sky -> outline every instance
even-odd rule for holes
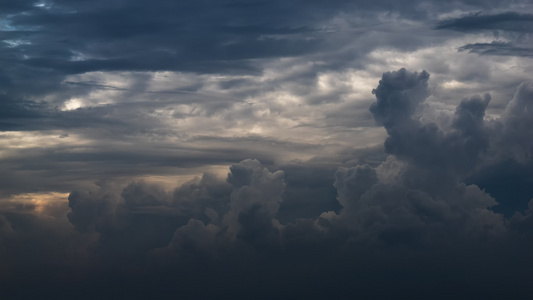
[[[528,0],[443,1],[399,0],[349,1],[171,0],[93,0],[0,1],[0,282],[9,299],[114,299],[119,298],[142,299],[301,299],[348,298],[361,299],[528,299],[533,269],[533,4]]]

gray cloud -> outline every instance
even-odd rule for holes
[[[486,30],[501,30],[505,31],[528,32],[530,31],[530,27],[533,23],[533,15],[531,14],[514,12],[507,12],[495,14],[483,14],[478,12],[457,18],[442,21],[435,27],[438,29],[449,29],[465,31]]]
[[[425,277],[429,288],[419,295],[427,295],[459,284],[458,294],[466,293],[482,281],[473,278],[480,276],[484,283],[497,284],[485,275],[512,271],[502,262],[491,269],[472,267],[493,256],[508,263],[514,252],[508,246],[522,243],[527,246],[529,211],[518,213],[510,219],[491,210],[498,202],[509,199],[495,199],[475,184],[465,184],[465,177],[480,166],[498,164],[509,148],[497,143],[512,132],[505,131],[505,126],[517,126],[528,119],[527,110],[519,109],[528,103],[527,84],[518,87],[515,99],[511,101],[498,125],[484,122],[484,113],[490,100],[490,96],[465,98],[456,109],[451,127],[445,131],[434,124],[421,122],[418,108],[429,94],[428,87],[429,74],[401,70],[384,74],[375,92],[376,100],[370,109],[378,122],[383,123],[389,134],[386,144],[387,160],[372,166],[366,164],[339,167],[333,175],[333,169],[302,164],[288,165],[273,173],[258,161],[248,159],[231,166],[226,182],[208,174],[184,184],[170,193],[152,183],[133,182],[118,190],[104,184],[90,192],[72,192],[69,197],[68,221],[73,225],[75,236],[57,236],[77,248],[76,255],[88,250],[83,260],[99,262],[83,266],[93,283],[102,271],[128,282],[148,282],[159,287],[167,280],[178,280],[181,286],[200,281],[210,286],[225,273],[221,290],[224,295],[251,295],[261,284],[256,280],[238,293],[230,282],[252,276],[256,278],[278,276],[298,289],[308,282],[307,272],[311,276],[336,270],[340,273],[322,281],[326,286],[345,278],[356,279],[358,275],[345,273],[359,265],[373,268],[367,279],[373,281],[388,278],[386,270],[394,270],[410,279],[385,285],[396,293]],[[299,191],[304,187],[320,191],[327,182],[332,183],[337,195],[336,211],[325,208],[319,216],[299,216],[298,207],[283,206],[284,201],[294,201],[285,191]],[[33,226],[19,227],[26,222],[4,210],[0,225],[7,238],[23,239],[18,236]],[[506,292],[521,294],[509,286],[525,287],[527,276],[512,275],[499,282],[498,288],[487,290],[488,296]],[[448,273],[452,278],[445,280],[425,276],[428,268]],[[424,259],[428,267],[406,267],[396,261],[400,259],[413,266],[415,259]],[[355,292],[352,288],[342,287],[333,294],[346,295]],[[530,158],[517,156],[514,164],[530,164]],[[28,216],[34,215],[36,207],[23,208]],[[184,288],[185,298],[193,297],[193,290]],[[181,276],[178,270],[190,269],[188,276]],[[319,294],[326,291],[317,287],[310,290]],[[369,296],[370,289],[364,288],[359,292]],[[523,144],[527,139],[515,139],[514,143]],[[311,196],[307,201],[325,201]],[[272,289],[265,297],[278,294]],[[281,282],[273,281],[274,286],[280,287]],[[278,215],[283,215],[283,224],[278,219]],[[444,165],[435,164],[444,159]],[[456,277],[466,273],[469,277]]]
[[[441,21],[436,27],[436,29],[449,29],[463,32],[492,31],[495,38],[504,38],[510,41],[495,40],[489,43],[470,43],[460,47],[458,51],[466,51],[483,55],[494,55],[530,57],[531,49],[530,27],[533,22],[533,14],[514,12],[511,11],[494,14],[473,13],[460,17]]]
[[[466,51],[479,54],[486,55],[495,55],[512,56],[516,56],[531,57],[532,50],[531,48],[517,47],[512,45],[511,43],[494,41],[490,43],[481,43],[469,44],[462,46],[457,50],[462,51]]]
[[[533,124],[533,114],[532,110],[533,96],[533,84],[530,82],[523,82],[518,88],[514,97],[507,107],[504,114],[504,143],[513,150],[515,159],[519,161],[530,161],[532,157],[533,148],[531,131],[527,129]]]
[[[131,298],[346,298],[380,299],[401,298],[523,298],[529,286],[532,182],[531,90],[530,27],[532,11],[529,1],[461,1],[434,3],[423,1],[293,1],[200,1],[156,1],[147,5],[138,1],[55,1],[10,1],[0,4],[0,237],[0,279],[6,283],[6,298]]]

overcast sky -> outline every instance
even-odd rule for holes
[[[185,299],[246,298],[296,298],[427,299],[527,298],[533,273],[533,103],[533,4],[528,0],[415,1],[391,0],[357,1],[164,0],[48,1],[3,0],[0,4],[0,275],[11,298],[181,298]]]

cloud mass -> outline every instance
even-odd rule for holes
[[[447,4],[427,1],[401,2],[263,2],[181,2],[157,1],[149,5],[136,1],[10,1],[0,4],[0,177],[0,275],[7,298],[18,299],[41,297],[88,299],[101,298],[265,299],[334,298],[388,299],[392,298],[527,299],[531,276],[533,184],[533,102],[531,25],[533,7],[526,1],[458,1]]]

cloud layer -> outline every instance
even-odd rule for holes
[[[484,116],[491,96],[466,98],[458,105],[447,131],[434,123],[422,122],[419,112],[430,93],[428,89],[429,73],[401,70],[385,73],[373,92],[377,99],[369,108],[377,122],[385,127],[388,136],[385,142],[386,159],[373,167],[367,163],[338,167],[334,174],[307,163],[301,165],[305,172],[294,171],[294,167],[287,166],[289,178],[282,169],[273,172],[253,158],[231,165],[226,180],[207,174],[179,186],[171,193],[156,185],[144,182],[131,182],[119,192],[102,183],[97,190],[72,192],[68,197],[68,209],[63,202],[47,202],[38,206],[28,204],[5,208],[1,216],[4,244],[4,274],[14,282],[12,288],[17,290],[23,282],[14,279],[22,275],[36,276],[53,268],[53,280],[83,281],[105,285],[112,295],[124,284],[140,283],[153,286],[155,294],[182,291],[181,295],[186,298],[226,295],[251,296],[265,284],[271,288],[259,297],[333,294],[344,297],[356,292],[366,298],[376,292],[364,282],[381,280],[388,290],[376,293],[377,298],[398,293],[414,296],[433,295],[462,297],[471,293],[492,297],[507,293],[522,296],[521,288],[527,288],[529,271],[511,267],[512,261],[521,260],[525,266],[531,259],[516,247],[530,247],[530,210],[507,217],[491,209],[497,205],[505,205],[506,198],[499,201],[475,184],[466,184],[465,180],[486,168],[512,160],[518,169],[532,165],[530,139],[515,135],[518,127],[525,126],[533,120],[528,108],[533,97],[530,83],[522,83],[500,119],[484,122]],[[288,206],[282,211],[284,202],[296,201],[284,192],[301,184],[295,178],[310,182],[305,176],[317,177],[313,186],[321,181],[332,183],[337,197],[338,207],[305,217],[298,216],[298,209]],[[18,248],[26,249],[28,242],[39,246],[39,254],[13,251]],[[221,290],[195,292],[195,285],[215,287]],[[353,280],[357,283],[329,291],[331,287]],[[523,272],[503,278],[494,277],[501,272]],[[307,285],[325,274],[330,274],[314,287]],[[73,268],[79,277],[64,279]],[[120,279],[112,285],[103,274]],[[282,295],[280,289],[289,284],[288,295]],[[426,290],[416,287],[421,280],[427,285]],[[239,287],[235,282],[245,282],[247,287]],[[26,261],[28,254],[38,261]],[[35,292],[45,287],[38,284]],[[487,260],[494,261],[489,269]]]
[[[529,1],[456,1],[447,3],[387,1],[284,2],[280,1],[152,1],[53,1],[4,1],[0,7],[0,275],[8,298],[60,297],[81,299],[108,298],[343,298],[382,299],[399,298],[518,299],[527,297],[531,276],[533,189],[533,102],[531,26],[533,10]]]

